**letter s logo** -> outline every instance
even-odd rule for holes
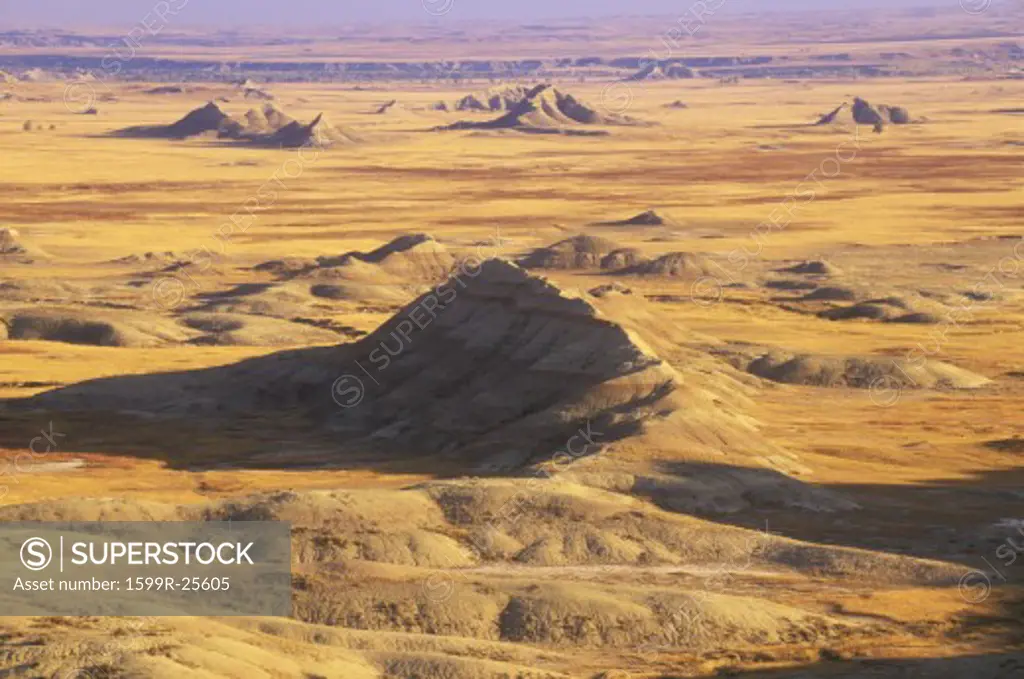
[[[32,571],[40,571],[48,567],[52,560],[52,549],[47,541],[37,537],[26,540],[21,547],[20,555],[23,565],[28,569]]]

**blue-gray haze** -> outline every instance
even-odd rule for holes
[[[25,26],[58,27],[132,25],[161,3],[180,9],[177,17],[183,24],[229,28],[255,25],[324,27],[355,22],[478,20],[495,19],[527,22],[557,18],[655,14],[683,14],[699,0],[30,0],[0,0],[0,29]],[[897,8],[955,5],[958,0],[702,0],[710,6],[720,6],[719,11],[728,13],[771,10],[838,9],[865,11],[880,7]],[[431,16],[424,6],[451,10],[440,16]]]

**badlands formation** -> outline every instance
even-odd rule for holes
[[[492,25],[460,21],[461,4],[423,26],[342,27],[329,33],[204,32],[185,21],[161,33],[111,78],[98,71],[110,39],[82,30],[0,30],[0,521],[270,521],[291,523],[291,615],[279,617],[0,617],[0,677],[15,679],[677,679],[681,677],[1015,679],[1024,673],[1021,525],[1024,380],[1024,231],[1021,224],[1020,36],[1024,17],[1011,2],[973,14],[954,7],[845,14],[714,15],[678,52],[652,59],[674,17]]]

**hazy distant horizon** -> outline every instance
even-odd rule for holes
[[[383,0],[375,3],[357,2],[347,7],[335,0],[164,0],[171,8],[180,8],[174,19],[183,26],[207,26],[214,28],[279,25],[293,27],[325,27],[355,22],[364,23],[395,21],[412,23],[451,20],[507,20],[527,22],[553,19],[628,15],[684,14],[697,4],[696,0],[521,0],[515,2],[498,2],[494,0]],[[54,27],[133,25],[153,10],[160,0],[104,0],[100,2],[83,2],[79,0],[36,0],[31,4],[10,0],[0,0],[0,29],[19,27]],[[703,0],[709,8],[719,7],[716,12],[732,13],[773,10],[858,10],[874,8],[955,7],[958,0]]]

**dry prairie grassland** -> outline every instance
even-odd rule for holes
[[[430,109],[484,87],[271,85],[276,105],[301,122],[320,114],[361,140],[326,150],[264,148],[208,135],[184,140],[117,138],[115,129],[171,123],[211,100],[233,117],[256,105],[227,85],[196,85],[185,94],[146,95],[147,84],[116,84],[96,115],[73,115],[62,105],[63,84],[18,83],[19,98],[0,103],[0,225],[14,241],[0,267],[0,520],[185,518],[202,510],[223,518],[250,512],[294,523],[295,613],[293,619],[0,619],[0,676],[177,677],[673,677],[1020,676],[1022,565],[987,572],[1022,505],[1024,370],[1024,208],[1021,117],[992,111],[1020,106],[1024,80],[886,79],[815,82],[747,81],[728,86],[707,80],[631,83],[620,112],[650,125],[609,126],[601,136],[434,129],[487,115]],[[386,370],[363,376],[383,342],[393,347],[405,319],[451,271],[463,272],[452,303],[426,327],[407,334]],[[811,124],[853,96],[909,109],[916,122],[873,133],[870,126]],[[600,432],[587,453],[566,466],[553,456],[584,425]],[[595,107],[609,99],[605,84],[557,85]],[[362,376],[361,403],[344,402],[335,379]],[[983,595],[960,579],[976,568],[994,587]],[[402,104],[385,114],[372,113],[390,99]],[[33,446],[41,429],[57,436]]]

